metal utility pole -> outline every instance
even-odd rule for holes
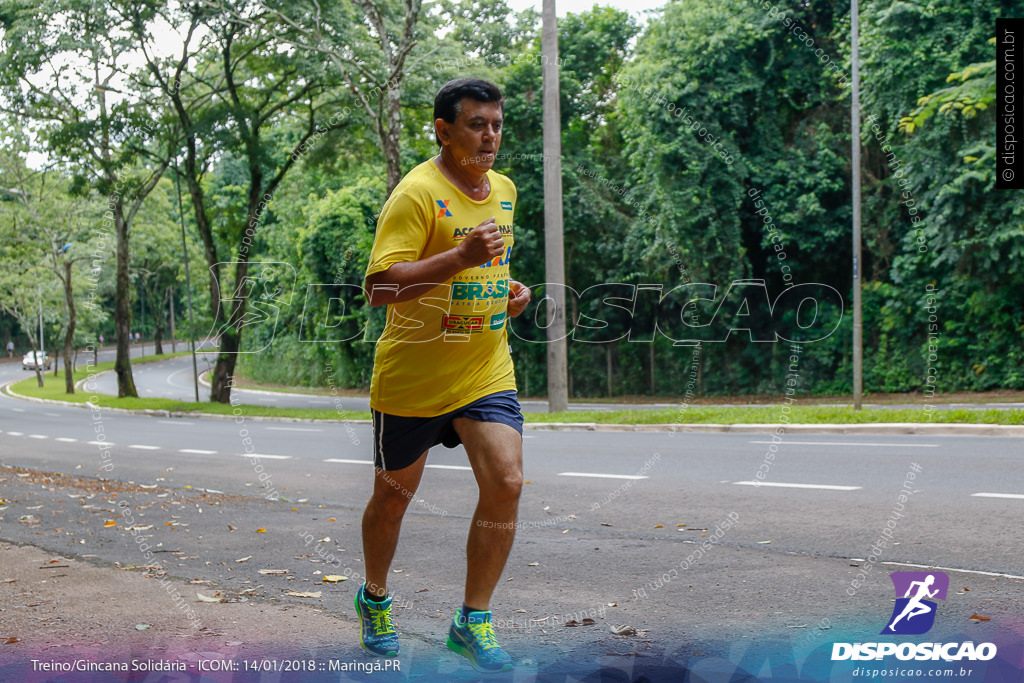
[[[550,323],[547,327],[547,372],[549,412],[561,412],[568,410],[568,369],[567,365],[565,279],[564,264],[560,109],[557,20],[555,0],[543,0],[542,47],[543,106],[544,192],[546,291]]]
[[[851,128],[852,166],[851,172],[852,188],[853,234],[852,277],[853,299],[853,398],[855,411],[862,408],[862,319],[861,296],[861,169],[860,114],[859,33],[859,7],[858,0],[851,0],[851,46],[852,80]]]

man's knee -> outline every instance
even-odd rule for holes
[[[520,496],[523,484],[523,476],[521,472],[509,472],[498,478],[489,486],[485,494],[489,498],[502,502],[517,501]]]
[[[415,494],[402,486],[377,486],[372,494],[371,505],[380,513],[390,517],[402,517]]]

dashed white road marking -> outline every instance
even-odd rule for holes
[[[253,453],[241,453],[240,456],[245,457],[256,458],[275,459],[282,460],[286,459],[290,459],[293,457],[289,455],[261,454]]]
[[[46,435],[36,434],[30,434],[29,433],[28,438],[37,439],[45,439],[50,438]]]
[[[1024,576],[1013,575],[1011,574],[954,568],[916,564],[897,562],[880,562],[879,564],[895,566],[910,567],[933,570],[958,572],[988,576],[1015,579],[1024,579]]]
[[[16,431],[8,431],[7,434],[13,436],[24,436],[24,433]]]
[[[55,441],[67,443],[74,443],[78,441],[79,440],[75,438],[65,437],[57,437],[56,436]]]
[[[349,464],[353,464],[374,465],[373,461],[366,460],[344,459],[335,459],[325,459],[324,462],[333,463]]]
[[[105,441],[88,441],[87,444],[89,445],[93,445],[111,447],[115,445],[113,442]]]
[[[860,489],[863,487],[857,486],[829,485],[825,484],[812,484],[790,483],[775,482],[753,481],[738,481],[733,483],[736,485],[743,485],[759,487],[778,487],[791,488],[812,489],[829,490],[850,491]]]
[[[128,448],[140,450],[159,450],[159,446],[148,445],[134,444],[129,444]]]
[[[218,452],[214,450],[192,449],[179,449],[180,453],[194,454],[207,455],[212,455]]]
[[[323,430],[319,428],[308,428],[286,427],[267,427],[266,429],[269,431],[280,431],[303,432],[322,432]]]
[[[435,464],[429,464],[424,466],[427,468],[442,469],[450,470],[472,471],[472,467],[467,466],[449,465]]]
[[[922,448],[940,447],[940,444],[919,444],[897,443],[865,442],[829,442],[807,441],[797,441],[787,440],[777,445],[796,446],[858,446],[881,447]],[[753,440],[748,443],[757,444],[771,444],[775,442],[768,440]]]
[[[1020,499],[1024,500],[1024,494],[1001,493],[985,492],[971,494],[972,497],[996,498],[1005,499]]]
[[[639,480],[646,479],[649,477],[642,475],[626,475],[610,474],[596,473],[574,472],[563,472],[558,474],[558,476],[577,477],[603,478],[614,479]]]

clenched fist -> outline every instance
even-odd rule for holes
[[[503,237],[495,221],[495,217],[492,217],[472,229],[457,247],[464,262],[470,267],[477,266],[504,254],[505,249]]]
[[[507,311],[509,316],[513,318],[519,316],[525,309],[531,299],[531,290],[520,282],[514,280],[510,280],[510,287]]]

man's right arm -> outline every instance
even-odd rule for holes
[[[484,263],[504,253],[504,241],[493,217],[474,228],[456,247],[421,260],[397,262],[386,269],[368,276],[365,281],[365,289],[368,300],[373,307],[404,302],[417,298],[436,286],[445,282],[461,271]]]

